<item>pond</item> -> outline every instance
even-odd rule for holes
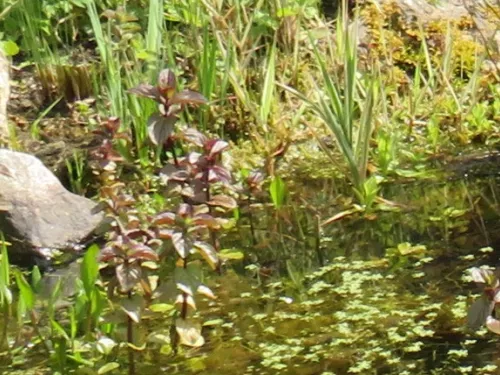
[[[497,373],[498,338],[484,329],[474,332],[467,328],[466,315],[474,293],[481,292],[463,277],[472,266],[496,265],[500,238],[498,219],[500,208],[498,200],[500,177],[490,155],[480,162],[475,155],[473,163],[461,161],[458,168],[449,162],[447,172],[436,169],[427,180],[402,179],[384,184],[379,195],[383,197],[370,213],[351,211],[343,217],[316,228],[315,213],[326,219],[338,213],[339,200],[334,198],[333,180],[323,179],[309,181],[294,190],[301,192],[299,201],[293,195],[280,215],[266,206],[255,206],[253,228],[256,244],[252,244],[249,226],[244,224],[225,241],[232,246],[244,249],[248,260],[230,262],[222,275],[205,274],[207,284],[217,296],[216,300],[199,301],[198,308],[205,344],[199,348],[181,348],[178,354],[172,353],[170,326],[172,319],[168,308],[161,319],[155,314],[144,315],[136,333],[138,342],[147,344],[147,348],[139,352],[137,370],[144,375],[162,372],[185,374],[347,374],[351,373],[400,374]],[[19,354],[20,362],[0,364],[2,371],[9,373],[46,373],[47,358],[43,356],[40,343]],[[169,290],[159,301],[172,303],[167,297]],[[25,334],[33,340],[34,332]],[[75,373],[86,373],[81,368]]]

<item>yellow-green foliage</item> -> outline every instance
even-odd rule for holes
[[[475,69],[475,57],[485,49],[473,40],[469,32],[474,26],[471,16],[466,16],[450,21],[442,19],[430,21],[422,25],[405,14],[395,1],[389,1],[382,4],[380,9],[372,3],[366,4],[361,11],[362,18],[369,30],[371,53],[386,60],[394,66],[405,71],[411,71],[419,64],[425,64],[426,57],[422,50],[422,38],[424,37],[432,62],[438,67],[442,64],[443,54],[446,49],[446,36],[449,31],[449,39],[452,44],[451,52],[452,70],[456,72],[460,70],[470,74]]]

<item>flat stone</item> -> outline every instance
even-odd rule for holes
[[[30,257],[49,259],[52,255],[52,250],[58,250],[64,252],[75,252],[77,244],[90,237],[101,222],[104,216],[102,212],[95,212],[98,204],[87,198],[72,193],[65,189],[58,179],[43,164],[39,159],[32,155],[0,148],[0,230],[12,245],[8,247],[9,256],[19,259],[23,262],[28,261]]]

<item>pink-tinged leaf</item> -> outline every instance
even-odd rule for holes
[[[135,259],[143,261],[158,261],[159,259],[158,255],[154,250],[147,246],[142,244],[138,244],[137,246],[134,246],[134,250],[132,254],[130,255],[130,259],[133,260]]]
[[[153,218],[152,223],[155,225],[162,225],[166,224],[168,225],[172,225],[175,223],[176,217],[175,213],[171,212],[164,212],[157,215]]]
[[[246,180],[251,189],[260,189],[260,187],[264,180],[264,174],[260,172],[256,171],[252,171],[248,176]]]
[[[177,213],[178,216],[184,219],[192,215],[193,209],[191,205],[184,203],[183,203],[179,205],[179,207]]]
[[[471,276],[474,282],[482,284],[489,284],[489,280],[494,276],[493,271],[485,269],[475,267],[470,270],[470,272]]]
[[[175,233],[174,230],[170,229],[162,229],[164,228],[157,230],[157,237],[163,240],[171,240],[174,233]]]
[[[175,124],[177,120],[177,116],[168,116],[166,117],[156,113],[150,116],[148,120],[148,134],[150,139],[155,145],[159,145],[164,143],[170,136],[173,132]]]
[[[184,182],[190,178],[190,175],[188,171],[184,170],[177,170],[170,175],[170,180],[178,182]]]
[[[203,147],[205,143],[207,140],[206,136],[197,130],[192,128],[189,128],[184,131],[182,135],[185,140],[199,147]]]
[[[197,152],[190,152],[187,156],[185,160],[190,164],[193,165],[197,164],[200,159],[200,157],[203,155]]]
[[[120,287],[120,291],[124,293],[128,292],[135,287],[135,286],[140,280],[142,276],[142,271],[139,265],[135,263],[130,264],[126,264],[122,263],[116,267],[116,275]]]
[[[178,232],[175,232],[172,236],[171,240],[178,254],[182,259],[186,259],[190,252],[192,248],[190,241],[185,239],[182,233]]]
[[[469,327],[473,330],[478,330],[481,326],[485,324],[487,318],[492,312],[494,307],[494,303],[485,298],[478,298],[470,307],[468,311],[467,319],[467,323]]]
[[[101,250],[99,257],[99,261],[102,262],[108,262],[113,259],[124,255],[123,251],[113,246],[107,246]]]
[[[491,316],[488,316],[486,319],[486,325],[489,330],[494,333],[500,335],[500,321],[496,319]]]
[[[224,168],[219,166],[212,166],[214,167],[210,168],[209,175],[208,179],[210,183],[218,182],[222,182],[224,184],[230,184],[231,180],[231,176],[229,172]]]
[[[222,140],[213,140],[209,146],[209,156],[213,158],[214,156],[218,155],[222,152],[229,147],[229,143],[226,142]]]
[[[193,91],[189,90],[184,90],[180,92],[173,95],[173,96],[169,101],[169,105],[179,104],[183,105],[185,104],[196,105],[207,104],[208,102],[204,96],[198,92]]]
[[[133,228],[135,229],[128,230],[124,232],[124,236],[125,236],[130,239],[134,239],[146,237],[147,238],[153,238],[155,234],[148,230],[146,230],[139,228]]]
[[[194,248],[198,250],[198,251],[209,265],[212,269],[216,269],[218,264],[219,264],[219,259],[215,250],[213,246],[205,242],[201,241],[195,241],[193,245],[194,245]]]
[[[208,228],[216,230],[220,228],[220,224],[217,219],[212,216],[208,214],[200,214],[195,216],[192,220],[193,224],[197,225],[198,226],[204,226]]]
[[[212,197],[211,196],[211,200],[207,202],[209,205],[222,207],[230,210],[233,209],[237,208],[238,205],[235,199],[229,196],[223,194],[219,194]]]
[[[160,94],[158,89],[155,87],[149,84],[139,84],[139,85],[135,87],[128,90],[129,93],[149,98],[159,101]]]
[[[211,299],[216,299],[216,297],[212,291],[211,289],[204,285],[199,285],[197,291],[199,293]]]
[[[158,87],[163,93],[167,93],[172,92],[176,89],[176,77],[173,71],[167,68],[168,69],[163,69],[160,73],[158,77]]]
[[[201,333],[202,328],[201,324],[191,319],[185,319],[177,318],[175,324],[177,333],[179,337],[180,344],[185,345],[191,347],[200,347],[204,345],[205,341]]]
[[[142,296],[136,295],[128,299],[124,299],[120,302],[122,310],[136,323],[140,323],[143,307],[144,302]]]

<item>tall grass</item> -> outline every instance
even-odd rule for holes
[[[103,96],[109,99],[109,114],[120,118],[122,125],[122,130],[131,130],[134,148],[136,152],[135,156],[126,147],[125,142],[119,142],[118,147],[121,155],[131,161],[137,156],[142,165],[148,164],[150,152],[147,142],[147,119],[155,108],[149,101],[138,99],[127,94],[127,90],[146,80],[153,82],[159,70],[164,67],[162,45],[169,43],[165,39],[165,33],[162,9],[163,9],[163,0],[150,0],[147,30],[143,38],[137,38],[139,44],[143,44],[145,53],[148,57],[145,61],[138,58],[139,49],[128,44],[118,45],[113,41],[112,28],[119,25],[114,25],[112,20],[108,20],[104,28],[97,10],[95,0],[85,0],[87,11],[92,27],[102,65],[102,74],[95,77],[94,83],[96,94],[100,94],[102,88],[106,89]],[[107,103],[102,103],[104,107]]]
[[[282,86],[287,90],[307,103],[312,111],[323,120],[329,133],[334,137],[349,170],[349,177],[357,191],[363,191],[363,186],[365,182],[370,146],[370,140],[374,128],[375,118],[375,108],[380,85],[379,77],[365,73],[361,76],[358,70],[357,43],[357,17],[351,27],[349,24],[346,1],[342,2],[342,10],[338,15],[336,32],[337,36],[335,46],[330,43],[329,48],[326,54],[321,52],[311,36],[317,66],[320,72],[321,80],[319,84],[312,76],[311,81],[315,96],[311,97],[288,86]],[[335,55],[340,56],[341,74],[332,74],[331,67],[338,65]],[[333,163],[337,163],[336,153],[323,146],[323,148]],[[318,134],[315,128],[311,127],[313,133]],[[317,141],[322,142],[319,136]]]

